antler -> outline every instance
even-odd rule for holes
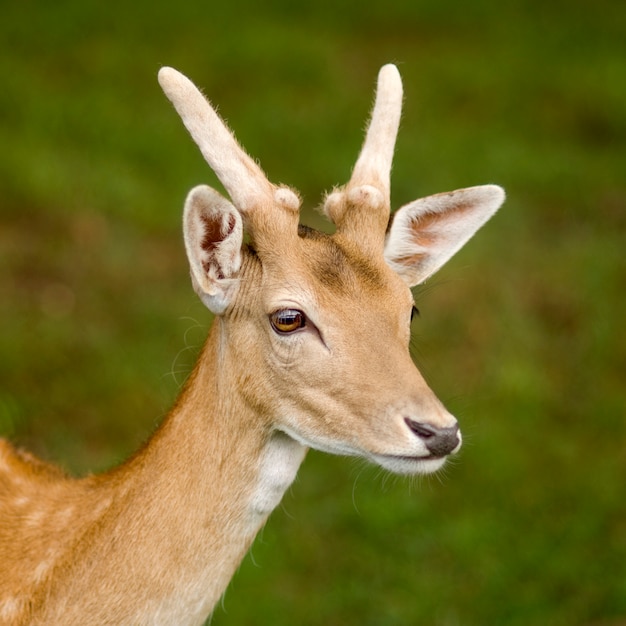
[[[258,165],[240,146],[232,133],[197,87],[187,77],[170,67],[162,67],[158,75],[159,82],[164,92],[174,106],[205,159],[226,189],[234,204],[244,217],[256,239],[265,225],[283,221],[274,216],[269,220],[263,218],[268,211],[274,213],[274,206],[278,205],[292,214],[288,222],[293,222],[293,215],[297,218],[300,202],[297,194],[287,187],[278,187],[272,184]]]
[[[350,188],[363,185],[371,185],[377,187],[383,195],[389,197],[390,185],[390,174],[396,138],[400,122],[403,92],[401,78],[395,65],[389,64],[382,67],[379,73],[376,99],[365,141],[348,185]]]
[[[354,168],[350,181],[342,188],[331,193],[326,199],[324,210],[328,217],[336,224],[339,231],[359,240],[360,244],[382,249],[390,208],[390,174],[394,150],[401,114],[403,89],[399,72],[394,65],[389,64],[382,67],[379,73],[375,103],[363,146]]]

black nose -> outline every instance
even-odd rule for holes
[[[438,428],[428,424],[416,422],[409,418],[405,418],[405,421],[408,426],[424,443],[427,449],[433,456],[440,457],[450,454],[459,444],[459,428],[458,424],[447,428]]]

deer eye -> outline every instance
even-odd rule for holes
[[[280,334],[286,334],[291,333],[305,327],[306,323],[306,317],[303,312],[295,309],[282,309],[275,312],[270,315],[270,323],[275,331]]]

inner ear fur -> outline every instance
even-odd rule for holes
[[[194,288],[204,303],[213,313],[220,314],[225,310],[232,300],[242,259],[243,225],[241,216],[233,204],[212,188],[201,184],[190,191],[185,202],[183,222],[184,240]]]
[[[500,207],[505,197],[504,191],[497,185],[484,185],[431,196],[417,200],[404,206],[395,213],[385,243],[385,259],[392,269],[397,272],[410,287],[420,284],[433,274],[451,258]]]

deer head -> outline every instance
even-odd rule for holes
[[[491,185],[468,188],[416,200],[397,210],[390,221],[390,171],[402,104],[402,84],[396,67],[388,64],[380,70],[376,99],[366,138],[348,184],[328,194],[322,209],[337,228],[332,236],[299,225],[300,198],[292,189],[270,183],[258,165],[245,153],[209,103],[188,79],[171,68],[160,69],[159,81],[203,155],[227,191],[229,199],[207,186],[198,186],[189,193],[184,207],[184,237],[194,288],[205,305],[216,315],[220,338],[220,367],[232,371],[232,393],[254,410],[260,421],[249,427],[282,432],[303,445],[331,453],[361,456],[397,473],[435,472],[462,445],[458,424],[430,390],[409,355],[410,322],[414,306],[411,288],[429,278],[494,214],[505,198],[501,188]]]

